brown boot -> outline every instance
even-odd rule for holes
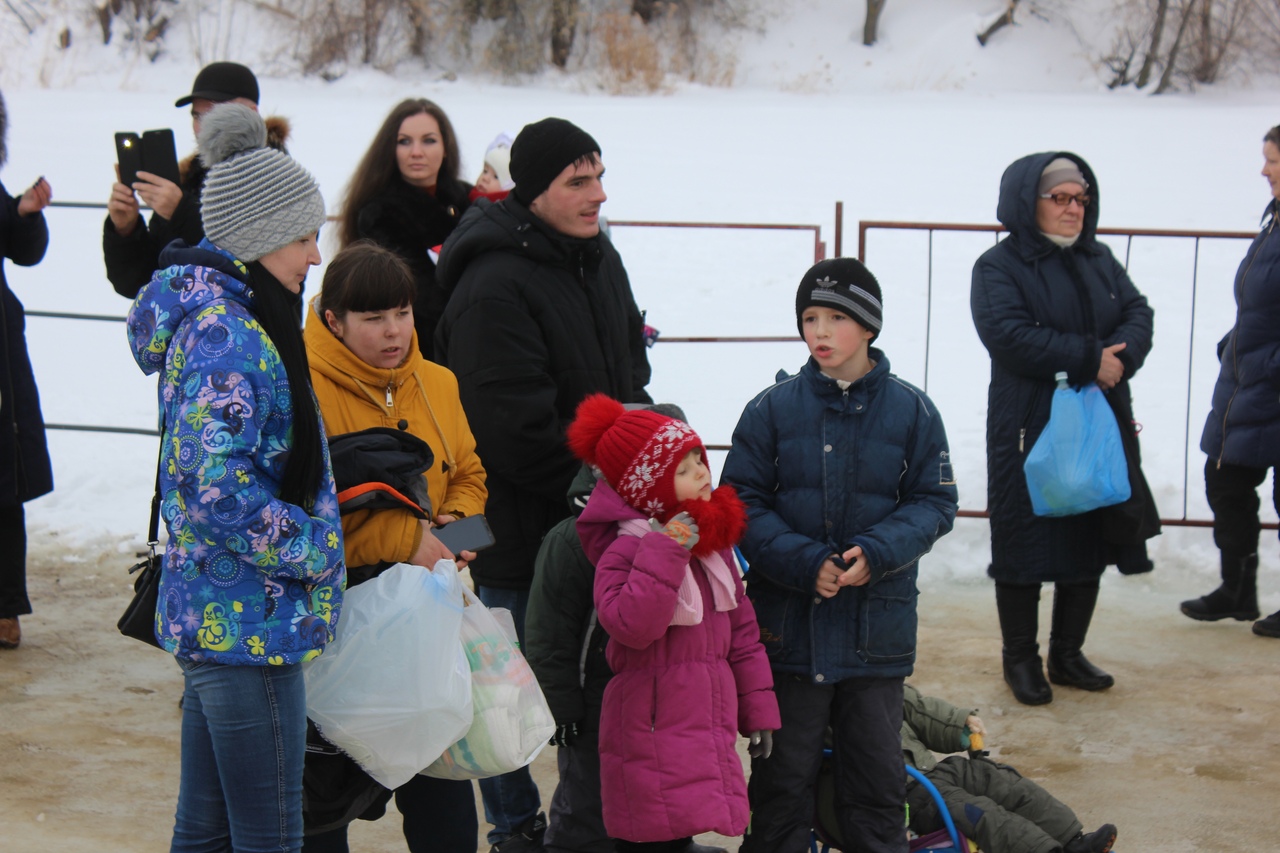
[[[19,646],[21,639],[21,632],[18,617],[0,618],[0,648],[14,649]]]

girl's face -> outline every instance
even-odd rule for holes
[[[320,264],[321,258],[317,242],[318,232],[314,232],[260,258],[262,264],[290,293],[299,294],[310,267]]]
[[[428,113],[419,113],[403,120],[398,133],[396,148],[397,165],[401,176],[410,185],[425,189],[434,188],[445,156],[445,149],[438,121]]]
[[[355,355],[362,361],[376,368],[389,369],[399,366],[409,355],[414,329],[412,308],[408,305],[380,311],[348,312],[341,320],[330,310],[325,310],[325,321],[331,332]]]
[[[674,476],[674,485],[675,495],[678,502],[694,499],[710,500],[712,489],[710,472],[699,450],[692,450],[680,461]]]
[[[497,193],[503,191],[498,177],[491,166],[486,163],[482,172],[475,185],[480,192],[487,194]]]

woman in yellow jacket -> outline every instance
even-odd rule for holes
[[[435,461],[425,475],[435,521],[420,520],[407,509],[357,510],[342,517],[347,564],[356,567],[402,562],[425,566],[454,556],[432,533],[433,527],[484,511],[487,494],[484,469],[475,452],[475,443],[460,401],[456,378],[450,371],[421,357],[413,322],[414,281],[408,267],[396,254],[367,242],[356,242],[338,253],[327,268],[321,293],[314,301],[304,331],[311,376],[328,437],[376,427],[403,429],[429,444]],[[396,804],[404,817],[404,832],[410,852],[441,851],[445,853],[476,853],[478,824],[471,783],[418,776],[395,791]],[[304,853],[347,853],[346,826],[306,838]]]

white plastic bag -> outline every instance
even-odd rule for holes
[[[470,667],[459,642],[464,593],[455,563],[441,560],[431,570],[399,563],[346,593],[335,640],[319,658],[304,664],[308,713],[326,739],[344,751],[383,786],[394,789],[412,778],[469,730],[473,716]]]
[[[464,590],[467,605],[462,617],[461,633],[462,645],[472,670],[473,722],[466,735],[422,772],[428,776],[451,779],[486,778],[515,770],[532,762],[555,732],[556,724],[531,668],[495,616],[470,591]]]

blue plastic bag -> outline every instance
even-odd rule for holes
[[[1024,461],[1024,471],[1034,515],[1053,517],[1075,515],[1128,500],[1131,492],[1123,446],[1116,418],[1101,389],[1093,382],[1078,390],[1067,386],[1064,379],[1054,393],[1049,421]]]

